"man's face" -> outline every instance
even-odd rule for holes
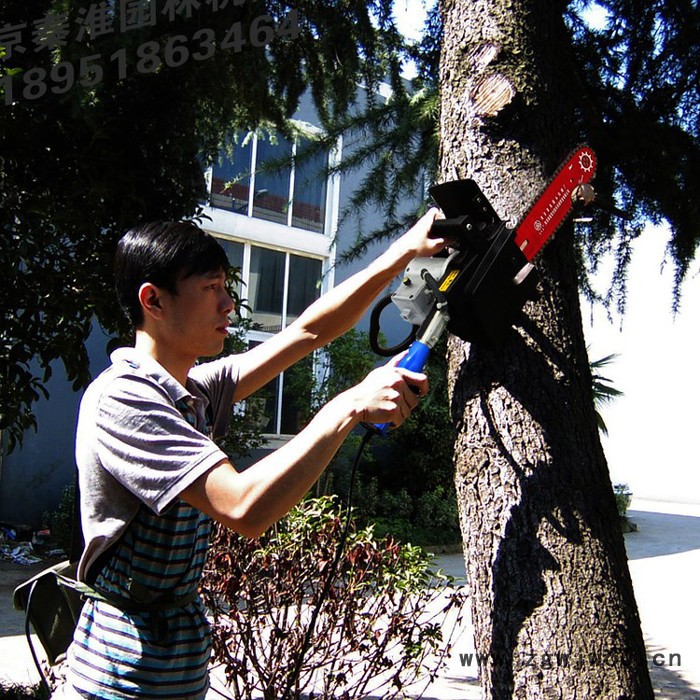
[[[163,329],[168,334],[168,342],[194,358],[212,356],[222,351],[224,340],[227,336],[227,328],[230,324],[229,315],[234,311],[234,304],[226,289],[226,275],[222,270],[198,275],[193,275],[177,281],[177,294],[173,295],[165,292],[162,297],[165,325]]]

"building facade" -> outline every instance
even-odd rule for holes
[[[280,134],[262,131],[241,135],[206,172],[210,199],[204,213],[203,227],[220,239],[232,265],[240,270],[241,282],[238,292],[244,304],[240,312],[254,328],[246,333],[249,347],[262,342],[294,321],[307,306],[334,285],[336,240],[340,201],[340,176],[329,174],[329,168],[337,164],[342,148],[340,141],[334,148],[309,158],[300,159],[309,142],[304,133],[311,135],[315,129],[310,123],[298,121],[300,136],[290,141]],[[285,388],[284,373],[262,391],[265,402],[265,432],[272,436],[295,434],[298,427]]]

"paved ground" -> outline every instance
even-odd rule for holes
[[[631,571],[647,647],[648,661],[658,700],[700,700],[700,646],[697,642],[697,631],[700,627],[700,607],[697,603],[697,580],[700,569],[700,506],[691,506],[635,501],[630,516],[639,526],[639,531],[625,536]],[[11,593],[17,584],[48,565],[46,562],[29,567],[0,562],[0,683],[19,684],[36,683],[38,678],[23,633],[23,617],[12,608]],[[426,691],[423,697],[427,700],[478,700],[481,696],[474,666],[461,663],[473,649],[470,624],[467,619],[454,646],[453,652],[443,673]],[[438,556],[438,565],[457,578],[464,578],[464,565],[461,555]],[[221,697],[212,691],[211,699]]]
[[[647,657],[657,700],[700,700],[700,645],[697,638],[700,625],[700,607],[697,602],[698,576],[700,569],[700,505],[671,504],[646,501],[634,501],[630,519],[638,525],[639,531],[625,535],[630,569],[647,649]],[[443,676],[426,692],[425,700],[478,700],[482,697],[472,669],[462,667],[459,657],[474,651],[468,628],[458,640]],[[460,555],[439,558],[439,564],[453,576],[464,576],[464,564]]]

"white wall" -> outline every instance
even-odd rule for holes
[[[603,409],[602,413],[609,430],[609,437],[603,439],[613,481],[627,483],[636,497],[685,503],[700,503],[700,464],[698,438],[700,431],[698,403],[700,399],[700,348],[698,316],[700,309],[700,281],[696,262],[684,286],[680,313],[675,319],[671,313],[673,268],[669,261],[660,271],[669,234],[667,228],[650,226],[636,242],[629,275],[627,311],[624,318],[609,322],[601,309],[594,310],[594,324],[584,317],[591,358],[596,359],[611,353],[618,353],[621,357],[603,372],[625,395]],[[590,307],[583,303],[583,315],[590,314]]]

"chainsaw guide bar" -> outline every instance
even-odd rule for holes
[[[545,190],[539,197],[521,222],[516,228],[515,243],[521,249],[528,261],[532,261],[539,251],[561,224],[571,210],[574,203],[576,191],[580,186],[589,182],[595,174],[596,160],[594,153],[588,146],[582,146],[573,152],[552,178]]]

